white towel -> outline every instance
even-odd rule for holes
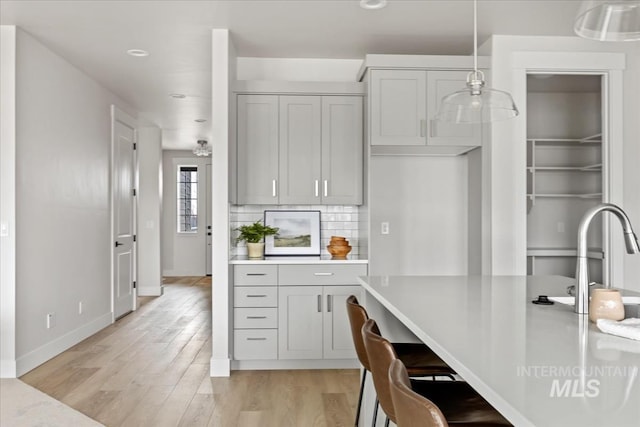
[[[617,321],[606,319],[598,319],[596,325],[602,332],[622,337],[640,341],[640,318],[629,318],[621,321]]]

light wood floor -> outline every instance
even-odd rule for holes
[[[140,297],[138,310],[23,376],[21,380],[107,426],[209,426],[230,427],[234,426],[313,427],[353,425],[359,383],[358,370],[237,371],[233,371],[230,378],[209,378],[209,366],[211,351],[211,278],[188,277],[184,278],[165,278],[165,295],[161,297]]]

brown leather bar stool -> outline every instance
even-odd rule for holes
[[[452,369],[430,349],[426,345],[417,343],[393,343],[393,348],[398,357],[407,368],[410,376],[448,376],[453,379],[454,370]],[[362,327],[369,318],[367,312],[359,303],[356,297],[352,295],[347,298],[347,311],[350,322],[352,336],[357,355],[360,362],[364,368],[362,378],[355,422],[355,426],[357,427],[361,410],[363,392],[367,371],[371,372],[369,360],[362,336]],[[374,417],[373,422],[375,426],[378,407],[378,400],[376,399],[374,410]]]
[[[428,399],[436,405],[450,424],[474,423],[489,426],[499,426],[510,425],[510,423],[464,381],[429,381],[411,380],[412,389],[418,394]],[[391,364],[397,357],[391,343],[381,336],[377,325],[373,319],[368,319],[362,329],[363,338],[369,361],[374,384],[380,405],[387,416],[386,427],[390,421],[397,423],[396,413],[391,396],[391,389],[389,379],[389,372]]]
[[[429,400],[413,391],[411,385],[407,370],[400,360],[396,359],[392,361],[389,371],[390,392],[396,418],[397,427],[448,427],[448,423],[439,408]]]

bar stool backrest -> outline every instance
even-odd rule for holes
[[[367,371],[371,371],[370,365],[363,339],[362,332],[362,328],[364,324],[369,318],[365,309],[359,303],[357,299],[353,294],[346,299],[348,317],[350,322],[352,337],[358,358],[360,362]]]
[[[387,416],[392,422],[396,422],[395,412],[391,398],[389,380],[389,368],[393,360],[398,359],[393,347],[390,342],[381,336],[379,329],[376,323],[373,319],[368,319],[365,323],[362,329],[362,334],[370,365],[375,389],[377,394],[380,405]]]
[[[448,427],[448,423],[439,408],[429,400],[413,391],[407,371],[404,365],[399,359],[395,359],[391,363],[388,374],[390,386],[390,392],[396,417],[396,421],[397,427]]]

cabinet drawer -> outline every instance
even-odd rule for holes
[[[317,264],[315,265],[280,265],[279,270],[279,285],[284,286],[317,285],[337,285],[358,284],[357,277],[367,275],[367,266],[359,264],[334,265],[324,264]]]
[[[234,268],[234,286],[277,286],[277,265],[236,265]]]
[[[234,359],[239,360],[266,360],[277,359],[277,329],[244,329],[234,331]]]
[[[234,307],[277,307],[277,287],[265,287],[260,286],[256,287],[234,287]]]
[[[234,329],[262,329],[277,328],[277,308],[234,308]]]

